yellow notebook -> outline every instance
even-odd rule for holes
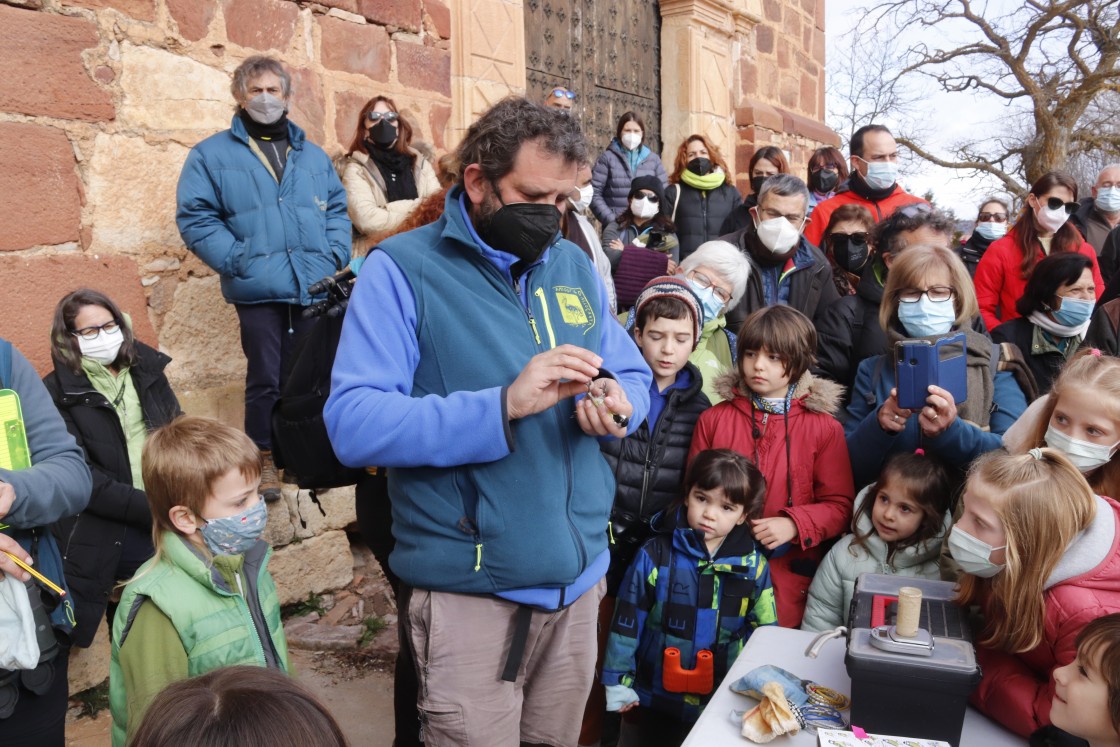
[[[18,394],[11,389],[0,389],[0,426],[4,430],[0,439],[0,468],[11,470],[27,469],[31,466],[29,447]]]

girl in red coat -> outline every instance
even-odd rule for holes
[[[974,277],[975,290],[983,318],[988,330],[993,330],[1002,323],[1017,318],[1016,303],[1025,291],[1026,283],[1037,263],[1044,257],[1064,252],[1077,252],[1091,258],[1096,297],[1100,299],[1105,287],[1100,273],[1095,250],[1084,239],[1068,218],[1078,207],[1076,181],[1068,174],[1056,171],[1045,174],[1032,185],[1024,210],[1009,233],[991,244],[977,265]]]
[[[760,309],[746,318],[739,332],[737,347],[738,370],[721,378],[716,384],[725,401],[702,413],[695,427],[689,459],[705,449],[728,448],[747,456],[762,470],[767,486],[763,518],[751,522],[755,537],[768,551],[780,626],[800,627],[810,583],[827,550],[827,541],[844,533],[850,522],[855,491],[844,431],[833,415],[839,409],[843,388],[833,382],[814,378],[808,373],[817,345],[816,331],[807,317],[790,307],[778,305]]]
[[[1023,737],[1051,723],[1050,712],[1054,689],[1053,671],[1075,659],[1077,636],[1087,623],[1101,616],[1120,611],[1120,503],[1095,494],[1076,467],[1059,450],[1034,448],[1022,456],[993,451],[979,458],[970,471],[962,501],[962,514],[950,533],[948,544],[953,557],[962,569],[958,602],[964,605],[980,604],[986,623],[978,633],[977,657],[984,676],[970,700],[979,710]]]

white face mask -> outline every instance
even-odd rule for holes
[[[583,212],[588,208],[593,196],[593,186],[589,184],[578,188],[579,194],[579,200],[574,200],[569,197],[569,200],[577,212]]]
[[[1048,232],[1055,233],[1065,224],[1070,215],[1066,212],[1064,205],[1055,210],[1053,210],[1039,202],[1040,209],[1035,214],[1039,223]]]
[[[1106,213],[1114,213],[1120,211],[1120,187],[1114,187],[1107,188],[1099,188],[1095,200],[1095,204],[1098,209]]]
[[[990,578],[998,574],[1004,569],[1005,565],[991,562],[990,557],[993,552],[1006,548],[1006,545],[996,548],[974,537],[958,527],[953,525],[948,540],[949,549],[953,558],[960,566],[962,570],[972,575],[984,578]]]
[[[996,240],[1006,235],[1007,229],[1007,223],[985,222],[976,224],[976,230],[978,234],[986,239],[992,240]]]
[[[1072,438],[1050,425],[1047,430],[1044,439],[1047,446],[1058,449],[1082,472],[1088,472],[1110,462],[1120,446],[1120,441],[1110,446],[1097,444]]]
[[[658,205],[650,202],[645,199],[632,199],[630,202],[630,209],[632,214],[637,217],[644,219],[653,218],[658,212]]]
[[[783,215],[779,217],[762,221],[757,224],[757,234],[762,243],[775,254],[784,254],[798,244],[800,237],[799,229],[795,227]]]
[[[285,113],[287,108],[285,101],[269,93],[264,92],[249,100],[245,105],[245,109],[253,120],[263,125],[275,124]]]
[[[82,337],[77,338],[80,351],[84,357],[106,366],[114,362],[118,355],[123,342],[123,330],[118,327],[115,331],[100,330],[96,338],[89,340]]]
[[[642,135],[639,133],[623,133],[621,141],[623,146],[628,150],[634,150],[640,146],[642,141]]]
[[[867,165],[867,173],[861,177],[869,187],[876,190],[884,190],[890,188],[897,182],[898,174],[898,164],[895,162],[865,162]]]

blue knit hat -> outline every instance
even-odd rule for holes
[[[655,298],[664,297],[676,298],[685,303],[692,317],[694,329],[694,336],[693,349],[698,345],[702,331],[703,321],[702,303],[687,281],[682,276],[668,275],[654,278],[642,289],[635,302],[633,309],[633,317],[635,321],[639,318],[642,307],[649,301]]]

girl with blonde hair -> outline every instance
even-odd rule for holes
[[[1018,456],[1000,452],[984,455],[971,467],[962,500],[962,513],[951,531],[947,546],[962,570],[958,603],[980,606],[986,623],[977,633],[977,659],[985,676],[970,700],[978,709],[1023,737],[1050,723],[1050,710],[1054,689],[1052,672],[1076,658],[1076,637],[1089,621],[1120,610],[1120,503],[1095,494],[1076,467],[1056,448],[1036,449]]]

